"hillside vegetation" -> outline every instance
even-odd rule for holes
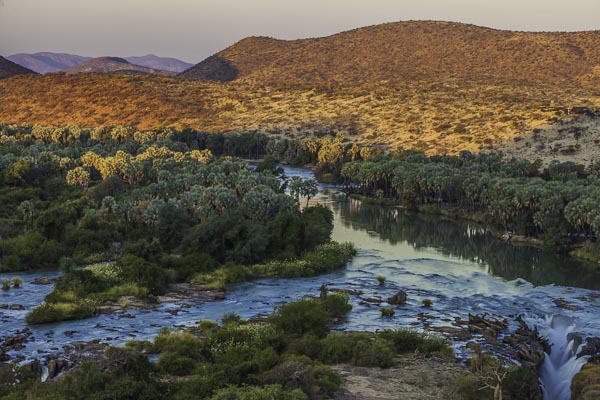
[[[431,154],[486,150],[521,151],[514,146],[515,141],[528,138],[520,143],[535,143],[534,149],[546,141],[545,132],[555,140],[554,129],[564,123],[579,125],[577,114],[593,115],[600,108],[599,53],[595,52],[600,42],[600,32],[566,33],[525,33],[502,31],[460,24],[433,22],[403,22],[358,29],[325,38],[288,41],[263,38],[248,38],[213,56],[175,78],[95,74],[22,77],[0,82],[0,121],[7,123],[95,127],[99,125],[130,125],[140,129],[152,129],[163,126],[188,127],[208,132],[259,132],[278,137],[294,138],[320,136],[338,131],[354,142],[390,148],[413,148]],[[591,146],[584,156],[579,157],[579,147],[567,155],[570,159],[590,163],[600,148],[600,129],[586,129],[584,135]],[[559,150],[539,153],[546,162],[558,154]]]

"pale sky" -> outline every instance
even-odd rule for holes
[[[496,28],[533,31],[553,31],[600,30],[600,0],[324,0],[152,0],[0,0],[0,55],[11,55],[15,53],[47,51],[72,53],[87,56],[131,56],[152,53],[162,56],[176,57],[189,62],[197,62],[247,36],[257,35],[288,39],[323,36],[367,25],[404,20],[439,20],[463,22]]]

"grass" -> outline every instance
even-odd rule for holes
[[[32,325],[56,322],[61,321],[86,318],[95,315],[97,302],[90,300],[82,300],[75,303],[44,303],[41,305],[36,307],[27,315],[26,319],[27,323]]]
[[[344,267],[352,257],[356,254],[356,250],[352,244],[331,242],[317,246],[314,250],[305,253],[301,258],[292,260],[274,260],[251,266],[228,264],[210,273],[197,274],[192,278],[192,282],[201,283],[214,288],[224,288],[226,284],[232,284],[259,278],[273,277],[280,278],[292,278],[309,277],[332,272]]]

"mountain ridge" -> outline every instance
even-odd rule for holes
[[[246,37],[179,75],[185,78],[211,80],[211,73],[206,74],[206,63],[215,57],[238,72],[234,79],[269,85],[344,83],[429,76],[468,77],[489,77],[519,80],[531,82],[561,84],[564,80],[573,85],[600,87],[600,31],[562,32],[525,32],[502,30],[461,23],[430,21],[408,21],[382,24],[359,28],[319,38],[284,40],[261,36]]]
[[[36,53],[20,53],[5,57],[13,62],[38,73],[46,73],[59,72],[78,65],[93,58],[74,54],[66,53],[40,52]],[[161,70],[175,73],[179,73],[195,65],[172,57],[162,57],[152,54],[140,56],[119,57],[133,64],[157,70]]]
[[[99,57],[88,60],[62,71],[67,74],[90,73],[127,73],[134,74],[138,73],[147,74],[151,74],[172,75],[173,73],[146,67],[134,64],[121,57],[114,57],[106,56],[104,57]]]

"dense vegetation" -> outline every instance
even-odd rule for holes
[[[262,135],[244,135],[229,137],[192,132],[161,131],[141,132],[126,128],[100,128],[89,131],[76,128],[36,127],[21,129],[4,127],[2,153],[0,157],[0,190],[2,229],[0,236],[0,269],[6,271],[39,268],[61,268],[63,274],[44,304],[27,316],[30,323],[39,323],[90,316],[100,302],[130,296],[145,298],[162,294],[168,283],[193,281],[218,286],[262,276],[310,276],[343,267],[354,252],[353,247],[330,242],[333,220],[331,210],[322,206],[299,208],[300,196],[314,196],[317,187],[313,181],[296,178],[282,180],[272,162],[266,162],[253,171],[246,162],[216,155],[261,156],[269,144]],[[76,265],[108,262],[82,269]]]
[[[235,315],[224,316],[221,326],[213,322],[203,321],[188,331],[174,331],[164,330],[151,342],[133,342],[122,348],[109,348],[96,360],[86,363],[57,381],[41,384],[34,367],[24,366],[13,372],[8,368],[1,370],[0,395],[8,399],[113,399],[308,399],[327,398],[340,387],[341,379],[326,364],[349,363],[354,365],[386,368],[395,364],[395,354],[418,351],[426,354],[434,352],[453,353],[445,341],[406,330],[383,331],[376,334],[360,333],[329,333],[329,326],[334,318],[342,317],[351,309],[346,295],[329,293],[321,298],[307,298],[279,307],[267,321],[259,322],[242,321]],[[159,355],[156,363],[150,363],[147,357],[150,353]],[[15,378],[19,380],[14,386]]]
[[[586,246],[590,257],[598,257],[596,240],[600,230],[600,164],[594,164],[587,168],[570,162],[554,162],[542,169],[539,163],[513,160],[503,160],[500,155],[463,153],[459,156],[438,156],[428,157],[420,153],[407,151],[370,161],[346,163],[340,173],[357,193],[379,198],[390,198],[401,203],[406,207],[432,212],[445,212],[477,219],[518,235],[541,238],[545,245],[564,249],[587,240]]]

